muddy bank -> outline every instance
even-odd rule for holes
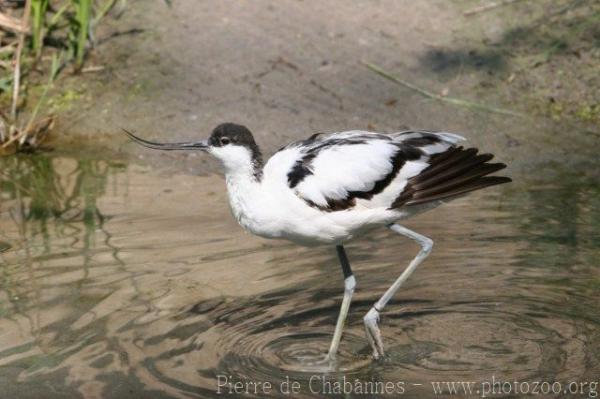
[[[594,159],[594,145],[598,139],[594,120],[598,93],[598,74],[591,74],[598,55],[598,44],[594,26],[581,25],[595,20],[597,8],[592,2],[570,6],[571,2],[522,1],[482,12],[471,12],[482,4],[474,1],[441,1],[419,2],[401,1],[308,3],[300,1],[279,2],[265,0],[249,2],[174,2],[172,9],[157,1],[149,3],[133,2],[121,19],[110,21],[99,33],[98,45],[88,64],[105,67],[97,73],[62,78],[62,95],[57,102],[66,111],[56,129],[54,146],[86,143],[95,149],[100,145],[111,150],[150,158],[153,164],[174,165],[194,173],[215,169],[213,164],[192,154],[151,154],[129,144],[119,132],[122,126],[156,140],[178,140],[206,136],[219,122],[234,121],[249,126],[268,154],[285,143],[317,132],[350,129],[390,131],[412,128],[448,130],[465,134],[474,144],[495,152],[521,171],[533,163],[567,159],[571,162]],[[384,79],[365,68],[361,61],[372,62],[428,90],[522,113],[528,117],[518,118],[471,110],[433,101]],[[546,14],[559,21],[557,32],[569,31],[573,34],[549,54],[548,47],[556,46],[543,19]],[[570,104],[580,100],[588,120],[573,118]],[[570,50],[579,43],[577,56]],[[554,75],[557,68],[561,70],[560,78]]]

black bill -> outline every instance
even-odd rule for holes
[[[208,147],[207,141],[205,140],[197,142],[183,143],[159,143],[146,140],[136,136],[132,133],[124,129],[122,129],[130,138],[133,141],[143,146],[154,149],[163,150],[206,150]]]

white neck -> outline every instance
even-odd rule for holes
[[[235,217],[242,226],[250,231],[254,231],[259,224],[258,220],[263,212],[263,197],[261,197],[261,181],[262,165],[256,164],[249,149],[241,146],[228,145],[221,147],[211,147],[209,152],[221,161],[225,170],[227,189],[231,208]]]
[[[260,185],[260,179],[256,175],[254,167],[250,166],[247,168],[239,168],[235,170],[226,169],[225,174],[226,182],[229,190],[232,184],[238,185],[241,187],[252,187]]]
[[[209,153],[220,160],[225,170],[226,175],[241,175],[239,176],[251,175],[260,173],[260,170],[255,170],[263,165],[256,165],[256,164],[251,151],[247,147],[232,145],[221,147],[212,147],[209,149]]]
[[[253,225],[257,217],[257,208],[261,203],[261,183],[255,175],[254,168],[246,168],[233,171],[230,170],[226,171],[226,182],[230,206],[233,214],[239,223],[245,228],[252,230]]]

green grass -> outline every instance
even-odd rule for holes
[[[76,64],[77,68],[81,68],[83,64],[85,55],[85,50],[88,38],[90,23],[92,12],[92,0],[76,0],[76,23],[74,26],[76,33],[75,52]]]
[[[32,32],[32,38],[31,38],[33,50],[36,56],[40,55],[43,44],[44,37],[45,21],[46,15],[48,8],[48,0],[32,0],[31,4]]]
[[[0,104],[4,106],[10,103],[10,116],[0,112],[0,124],[8,127],[0,135],[0,152],[10,145],[22,146],[27,141],[27,137],[35,136],[36,119],[48,102],[47,95],[58,73],[73,65],[72,71],[79,72],[83,69],[88,51],[93,47],[94,30],[118,3],[121,10],[127,5],[127,0],[25,0],[22,4],[20,12],[22,24],[31,26],[30,33],[16,32],[17,40],[10,44],[0,42],[3,49],[0,53],[0,59],[5,65],[10,63],[13,65],[11,74],[0,77]],[[27,87],[37,87],[26,80],[38,75],[28,73],[34,70],[46,70],[49,76],[41,96],[36,103],[30,105],[31,111],[26,121],[19,114],[20,108],[27,103]],[[169,6],[171,1],[165,0]],[[50,58],[52,63],[46,62]]]

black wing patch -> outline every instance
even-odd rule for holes
[[[357,199],[362,199],[369,200],[386,189],[396,177],[404,165],[407,161],[417,159],[424,154],[419,148],[405,146],[402,144],[394,144],[399,148],[390,160],[392,168],[389,172],[379,180],[375,181],[372,188],[367,191],[348,191],[347,196],[342,199],[327,199],[327,206],[319,205],[310,200],[304,199],[309,205],[323,211],[329,212],[346,210],[355,206]],[[312,171],[298,164],[298,161],[288,176],[288,180],[291,188],[295,187],[299,182],[296,177],[304,173],[303,178],[313,173]],[[291,175],[295,170],[296,174]]]
[[[432,156],[428,167],[408,181],[404,190],[393,203],[390,209],[405,206],[417,205],[450,198],[483,188],[512,181],[510,178],[498,176],[486,176],[507,167],[502,163],[487,163],[493,158],[492,154],[477,154],[479,149],[473,148],[453,147],[444,152]]]
[[[304,178],[313,174],[311,166],[312,161],[316,158],[321,151],[336,146],[350,145],[363,144],[368,143],[366,139],[361,137],[349,139],[332,139],[321,142],[320,141],[312,139],[319,134],[315,134],[305,141],[316,142],[306,150],[300,159],[297,160],[287,175],[289,188],[295,188]]]
[[[362,199],[369,200],[374,196],[384,191],[394,179],[397,175],[402,167],[406,163],[407,157],[400,148],[395,154],[391,160],[392,166],[392,170],[385,176],[381,180],[376,181],[372,189],[368,191],[352,191],[348,192],[348,198],[358,198]]]
[[[287,174],[289,188],[295,188],[303,179],[313,173],[310,167],[310,164],[317,154],[315,153],[313,154],[307,154],[295,162],[295,163],[291,170]]]
[[[434,134],[429,133],[425,132],[418,132],[420,137],[415,137],[403,140],[402,139],[402,143],[407,146],[420,147],[437,144],[441,141],[439,137]],[[406,132],[409,133],[414,133],[412,132]]]

